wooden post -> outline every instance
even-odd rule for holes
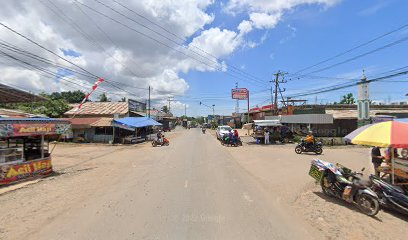
[[[45,158],[44,157],[44,134],[42,134],[41,137],[41,159]]]

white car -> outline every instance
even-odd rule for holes
[[[218,126],[217,131],[216,129],[216,134],[218,139],[222,139],[223,138],[225,134],[229,134],[229,132],[233,129],[229,126]]]

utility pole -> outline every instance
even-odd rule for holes
[[[282,92],[283,92],[287,89],[281,90],[279,84],[282,83],[286,83],[286,81],[282,80],[283,81],[279,81],[279,76],[282,76],[287,73],[284,73],[279,70],[276,74],[273,75],[277,76],[275,78],[274,84],[275,82],[274,100],[272,106],[273,104],[273,109],[271,109],[272,115],[275,113],[277,114],[278,112],[278,90],[283,99]],[[272,97],[272,86],[271,88],[271,99]]]
[[[185,105],[185,114],[183,115],[187,116],[186,113],[186,103]]]
[[[150,113],[151,105],[151,88],[149,84],[148,93],[148,116],[150,119],[151,115]]]
[[[171,111],[171,102],[174,101],[174,97],[168,97],[168,106],[169,104],[168,108],[169,114]]]

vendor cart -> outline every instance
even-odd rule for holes
[[[391,183],[397,185],[408,185],[408,162],[406,159],[398,158],[395,154],[393,149],[404,148],[408,148],[408,123],[397,121],[388,121],[364,126],[354,131],[345,137],[346,141],[355,144],[370,146],[374,146],[386,148],[390,148],[390,162],[388,162],[389,167],[381,167],[378,169],[386,175],[391,176]]]
[[[70,129],[70,125],[69,121],[47,118],[0,118],[0,185],[3,185],[42,176],[47,175],[53,172],[49,145],[49,140],[56,140],[60,134],[65,134]]]

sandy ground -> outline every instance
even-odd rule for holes
[[[172,140],[169,148],[152,148],[149,143],[132,146],[85,145],[65,144],[58,145],[53,155],[53,161],[56,174],[37,182],[0,195],[0,239],[381,239],[405,239],[408,233],[408,218],[394,213],[381,211],[374,219],[363,215],[353,206],[324,196],[307,172],[314,155],[295,155],[293,145],[279,145],[267,146],[247,144],[238,148],[221,146],[210,131],[203,135],[199,129],[189,129],[165,134]],[[341,163],[353,169],[367,168],[366,173],[370,173],[369,148],[325,148],[324,154],[320,158],[328,161]]]

